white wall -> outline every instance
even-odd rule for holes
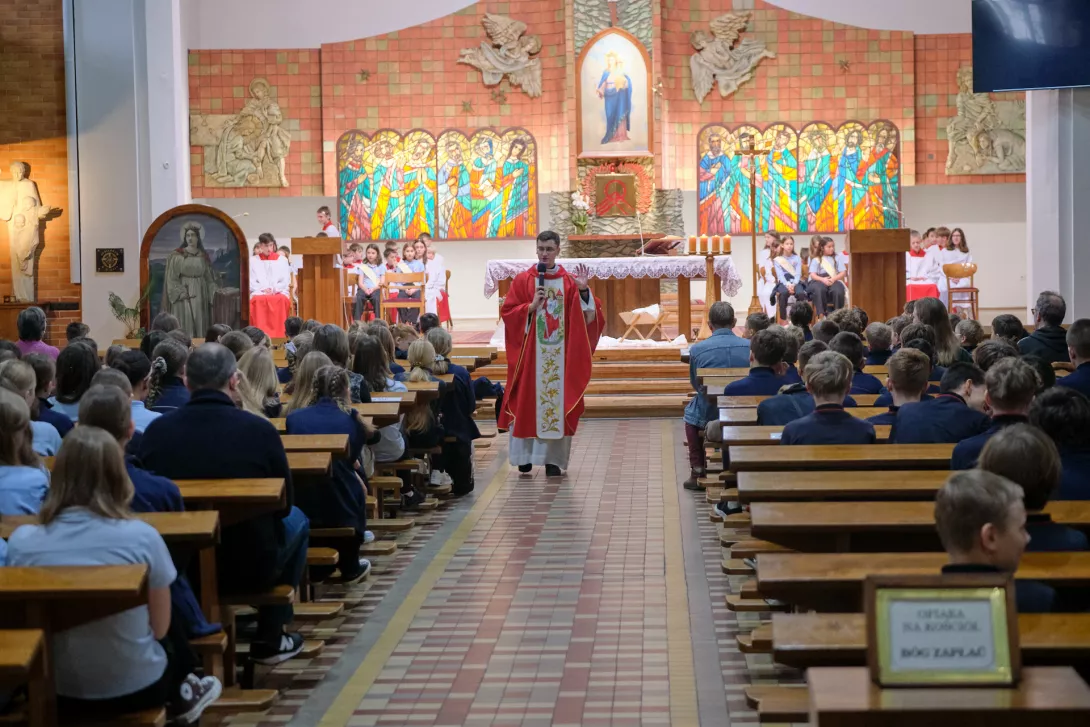
[[[474,4],[478,0],[411,0],[407,2],[390,2],[386,0],[252,0],[184,0],[185,22],[189,30],[189,48],[194,49],[315,48],[325,43],[341,42],[379,35],[422,24],[447,15]]]
[[[795,12],[857,27],[887,30],[910,31],[920,34],[967,33],[971,31],[971,0],[766,0],[771,4]],[[741,3],[735,0],[736,7]],[[745,2],[751,7],[753,3]]]

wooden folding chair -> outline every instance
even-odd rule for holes
[[[419,316],[425,313],[425,295],[426,273],[393,273],[387,271],[383,279],[380,297],[380,316],[386,319],[388,310],[416,308]],[[418,294],[418,299],[410,299],[397,297],[401,291],[412,293],[414,289]]]
[[[979,290],[975,285],[974,276],[978,268],[975,263],[950,263],[943,266],[943,272],[947,279],[947,287],[951,313],[955,304],[968,304],[973,320],[979,320]],[[969,278],[969,286],[959,288],[952,286],[952,281],[959,280]]]
[[[451,275],[451,271],[449,269],[445,271],[444,293],[449,309],[449,283]],[[448,316],[446,323],[448,330],[453,330],[453,321],[452,316]]]

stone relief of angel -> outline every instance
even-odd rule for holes
[[[693,89],[698,100],[702,102],[717,82],[722,98],[731,95],[744,83],[750,80],[757,65],[765,58],[775,58],[776,54],[767,48],[762,40],[750,38],[741,39],[741,35],[750,19],[750,13],[728,13],[710,21],[711,35],[701,29],[693,32],[690,39],[691,44],[697,51],[690,59]]]
[[[508,17],[494,14],[486,14],[483,23],[491,43],[482,42],[478,48],[462,49],[458,62],[473,66],[481,71],[485,86],[496,86],[506,75],[513,86],[521,87],[530,97],[539,97],[542,93],[542,72],[540,59],[529,57],[541,51],[541,40],[536,36],[526,35],[527,24]]]

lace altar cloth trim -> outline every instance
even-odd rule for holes
[[[704,256],[645,256],[647,257],[581,258],[558,259],[558,263],[570,271],[580,265],[585,267],[590,277],[598,279],[653,278],[658,279],[703,278],[706,270]],[[486,299],[497,293],[499,281],[511,279],[537,263],[531,259],[507,259],[503,260],[489,260],[486,265],[484,292]],[[721,280],[722,293],[729,298],[735,296],[741,288],[742,280],[733,263],[730,255],[714,256],[714,270]]]

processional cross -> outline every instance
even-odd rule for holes
[[[751,216],[751,228],[753,293],[748,313],[750,314],[762,311],[764,307],[758,296],[757,279],[758,272],[757,259],[757,238],[756,195],[757,157],[767,156],[771,153],[771,149],[755,149],[753,135],[744,132],[739,138],[739,144],[738,155],[751,158],[749,180],[750,184]]]

